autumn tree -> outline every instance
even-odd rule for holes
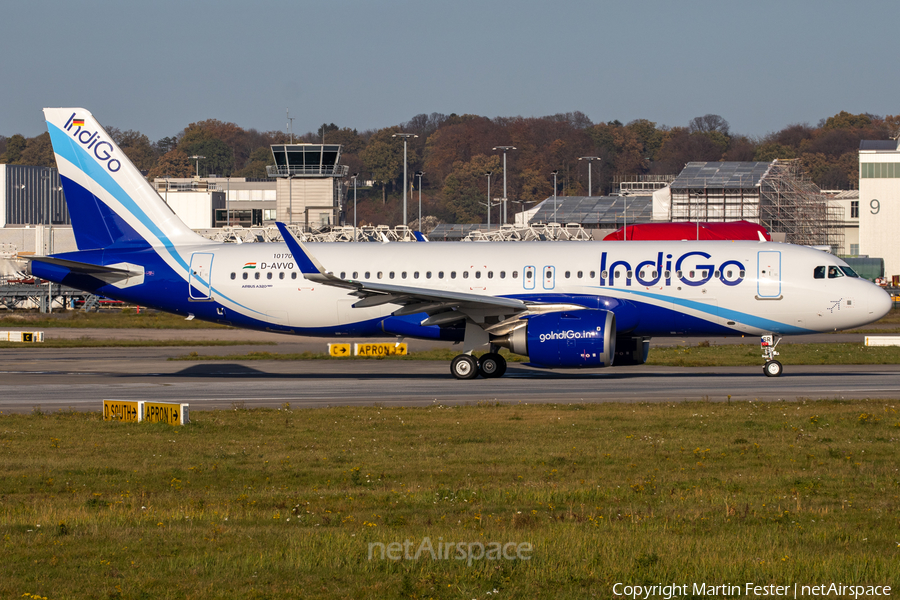
[[[16,164],[24,151],[26,147],[27,143],[26,139],[20,134],[14,134],[8,138],[5,152],[0,157],[0,164]]]
[[[473,157],[468,161],[457,161],[453,166],[451,173],[445,178],[442,191],[444,200],[444,208],[450,221],[460,223],[480,223],[486,220],[487,207],[481,204],[487,204],[487,171],[497,173],[501,171],[501,158],[495,155],[480,154]],[[496,184],[497,178],[492,181]]]
[[[270,147],[260,147],[253,151],[250,156],[247,165],[243,168],[233,173],[233,177],[258,178],[265,179],[267,176],[266,166],[271,166],[275,164],[273,156]]]
[[[391,127],[380,130],[374,134],[360,156],[366,171],[370,173],[373,180],[382,187],[382,204],[386,204],[386,188],[388,184],[393,182],[402,175],[403,163],[403,141],[390,137],[400,131],[399,127]]]
[[[177,149],[167,153],[160,157],[155,165],[148,174],[148,179],[162,178],[171,177],[176,178],[191,177],[195,171],[195,164],[182,149]]]
[[[208,175],[212,173],[222,176],[230,176],[234,166],[234,155],[231,148],[220,139],[209,137],[192,138],[189,142],[182,141],[177,149],[187,156],[203,156],[199,163],[199,168],[201,175]]]
[[[53,151],[49,133],[46,132],[35,137],[28,139],[25,147],[15,164],[24,165],[50,167],[56,167],[55,155]]]

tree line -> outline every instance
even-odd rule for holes
[[[403,142],[393,134],[410,133],[407,153],[410,193],[418,184],[415,172],[425,172],[421,179],[425,212],[447,222],[474,223],[485,221],[489,171],[494,199],[502,195],[502,154],[494,147],[515,146],[507,154],[507,182],[510,214],[553,195],[553,171],[557,171],[557,195],[587,195],[588,165],[579,157],[599,157],[591,163],[592,194],[609,193],[614,183],[637,175],[678,174],[688,161],[770,161],[774,159],[799,159],[808,176],[822,189],[853,189],[858,183],[858,149],[860,140],[895,139],[900,133],[900,117],[841,112],[816,124],[794,124],[758,139],[733,133],[726,119],[713,113],[692,119],[685,127],[669,127],[641,118],[625,124],[618,121],[595,123],[578,111],[537,118],[501,117],[492,119],[475,115],[420,114],[396,126],[364,131],[324,123],[317,131],[294,137],[296,142],[342,144],[342,161],[360,181],[374,184],[358,188],[360,223],[398,223],[403,172]],[[175,135],[152,142],[138,131],[107,128],[109,134],[136,166],[150,177],[191,177],[197,169],[191,155],[202,155],[200,175],[266,178],[265,166],[273,164],[269,145],[290,141],[284,132],[244,129],[235,124],[212,119],[190,124]],[[55,166],[48,132],[29,139],[18,134],[0,138],[0,163],[42,166]]]

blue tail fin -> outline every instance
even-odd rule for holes
[[[89,112],[81,108],[45,108],[44,112],[62,182],[78,249],[83,250],[117,247],[123,248],[164,247],[171,249],[180,244],[202,244],[210,242],[192,231],[179,219]]]

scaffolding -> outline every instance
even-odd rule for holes
[[[800,245],[817,246],[829,246],[836,254],[843,246],[843,210],[840,206],[830,203],[827,198],[802,170],[799,159],[783,160],[775,159],[768,173],[761,181],[760,188],[759,223],[766,227],[771,231],[784,232],[787,242]]]
[[[832,203],[803,172],[798,159],[788,160],[776,160],[770,163],[689,163],[671,187],[671,221],[723,222],[743,219],[763,225],[771,232],[784,234],[786,242],[800,245],[829,246],[837,253],[843,246],[842,207]]]

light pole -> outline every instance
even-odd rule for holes
[[[554,188],[553,192],[554,198],[554,214],[553,221],[556,222],[557,220],[557,180],[558,170],[554,170],[551,174],[553,175],[554,181]]]
[[[592,194],[591,169],[591,163],[595,160],[600,160],[600,157],[594,156],[585,156],[578,159],[579,161],[584,160],[588,160],[589,170],[588,195],[589,198]]]
[[[491,181],[492,171],[489,171],[484,174],[487,176],[487,228],[490,232],[491,224],[492,200],[491,197]]]
[[[204,159],[206,159],[206,157],[201,155],[193,155],[188,158],[195,159],[196,161],[196,177],[200,178],[199,177],[199,160]]]
[[[354,217],[353,221],[354,231],[354,237],[353,241],[356,242],[357,240],[357,181],[359,173],[354,173],[352,176],[354,191]]]
[[[506,155],[508,150],[516,150],[516,147],[512,146],[498,146],[493,148],[494,151],[501,150],[503,153],[503,179],[504,183],[501,219],[504,225],[507,221],[506,215],[507,203],[507,168]]]
[[[419,200],[418,223],[418,230],[421,232],[423,228],[422,221],[422,176],[425,174],[424,171],[417,171],[415,176],[419,178]]]
[[[404,145],[404,167],[403,190],[403,225],[407,225],[407,193],[406,184],[408,180],[407,169],[407,143],[409,138],[417,138],[417,134],[405,133],[399,133],[391,135],[393,139],[399,137],[403,139]]]

